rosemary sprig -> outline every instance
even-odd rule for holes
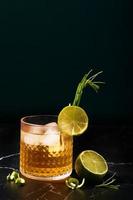
[[[77,87],[75,96],[73,102],[73,104],[71,105],[78,106],[79,106],[83,92],[84,88],[87,88],[85,87],[89,86],[97,92],[98,92],[98,91],[100,88],[99,84],[104,84],[104,82],[100,81],[94,81],[94,80],[97,76],[103,72],[104,71],[101,71],[89,77],[88,77],[92,71],[92,69],[86,74],[85,74],[80,82]]]
[[[120,186],[119,184],[111,184],[113,183],[117,180],[113,178],[116,174],[115,172],[111,177],[106,180],[101,184],[94,186],[97,188],[101,187],[113,189],[118,190]]]

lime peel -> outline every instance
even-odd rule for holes
[[[76,189],[81,188],[84,184],[85,182],[85,178],[83,178],[81,183],[78,182],[80,181],[76,178],[70,177],[67,179],[66,178],[66,182],[65,180],[67,186],[73,190]]]

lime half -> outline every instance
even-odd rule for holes
[[[77,174],[81,177],[86,178],[91,181],[96,182],[97,182],[101,181],[104,176],[105,176],[108,171],[108,166],[106,160],[98,153],[92,150],[86,150],[82,152],[81,152],[77,158],[75,162],[75,170]]]
[[[72,136],[76,135],[80,135],[80,134],[84,133],[88,126],[88,117],[86,113],[81,107],[77,106],[67,106],[62,109],[63,110],[59,113],[58,118],[58,126],[62,134],[72,135]]]

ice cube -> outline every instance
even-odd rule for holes
[[[40,135],[36,135],[28,133],[26,133],[25,135],[24,133],[23,141],[24,139],[24,143],[31,145],[39,145],[41,141],[41,137],[40,139],[41,136]]]
[[[61,143],[60,138],[60,132],[59,132],[57,123],[53,122],[49,123],[43,126],[44,127],[40,129],[40,132],[36,132],[38,131],[38,129],[32,130],[32,133],[26,133],[24,132],[20,135],[23,135],[23,139],[24,143],[31,145],[42,145],[50,147],[55,147],[53,148],[59,149],[60,145],[61,147],[60,141]],[[34,130],[34,134],[33,132]]]
[[[54,122],[47,124],[44,126],[44,131],[46,132],[44,132],[42,144],[48,146],[59,146],[60,144],[60,132],[59,132],[57,124]]]
[[[56,133],[59,132],[57,123],[56,122],[53,122],[49,123],[45,125],[44,125],[43,129],[45,133],[46,132],[50,130],[52,130],[56,132]]]

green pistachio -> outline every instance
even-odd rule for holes
[[[10,180],[13,181],[11,180],[15,180],[20,176],[18,175],[20,174],[15,171],[13,171],[10,176]]]
[[[19,185],[24,185],[25,184],[25,180],[22,178],[18,177],[15,181],[16,184]]]

